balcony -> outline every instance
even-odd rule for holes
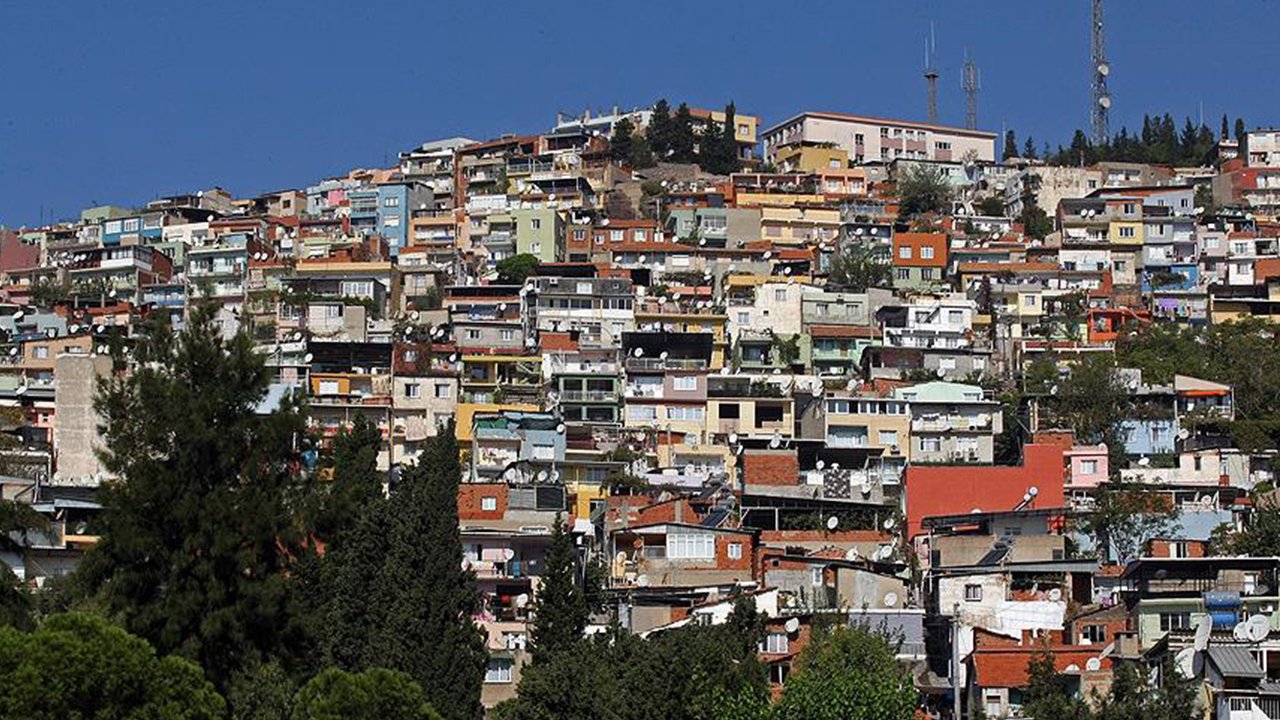
[[[700,358],[637,358],[631,357],[626,360],[626,368],[631,371],[640,370],[706,370],[709,362]]]
[[[953,417],[923,418],[913,419],[911,423],[911,430],[922,432],[984,431],[990,430],[992,426],[990,415],[980,417]]]
[[[565,390],[560,393],[562,402],[571,403],[616,403],[618,400],[618,393],[614,391],[586,390]]]

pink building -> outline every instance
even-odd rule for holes
[[[1106,482],[1109,476],[1108,447],[1104,444],[1090,446],[1074,445],[1063,454],[1067,463],[1067,475],[1065,488],[1069,493],[1082,492],[1096,488],[1102,483]]]

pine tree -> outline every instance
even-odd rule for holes
[[[673,127],[668,103],[665,98],[658,100],[653,109],[646,132],[650,147],[655,157],[660,161],[666,158],[670,150]]]
[[[1023,156],[1028,159],[1037,159],[1037,153],[1035,144],[1032,137],[1029,135],[1024,145]]]
[[[294,661],[304,645],[304,626],[290,576],[292,560],[302,553],[301,523],[293,502],[304,487],[296,473],[295,439],[304,431],[303,419],[290,402],[266,415],[255,410],[267,391],[268,377],[262,358],[244,332],[224,340],[212,306],[196,306],[184,332],[175,336],[167,326],[151,325],[135,346],[136,363],[131,372],[114,374],[101,382],[94,405],[104,421],[103,464],[120,481],[108,484],[101,493],[100,540],[77,571],[87,593],[127,628],[151,641],[161,653],[176,653],[197,661],[221,687],[238,669],[271,658]]]
[[[734,104],[730,103],[725,110],[726,122],[721,124],[708,117],[706,127],[700,139],[698,157],[700,167],[707,172],[719,175],[729,175],[737,169],[736,147],[737,149],[734,127],[736,122]]]
[[[1236,118],[1234,126],[1234,133],[1236,142],[1243,144],[1246,133],[1246,126],[1244,120],[1241,118]]]
[[[1193,164],[1198,161],[1196,154],[1198,138],[1198,132],[1190,117],[1187,117],[1179,139],[1179,164]]]
[[[629,118],[623,117],[614,124],[609,146],[609,153],[612,159],[621,162],[629,162],[632,158],[634,125]]]
[[[669,146],[670,161],[678,163],[690,163],[696,160],[694,149],[695,145],[692,116],[686,103],[681,103],[673,117]]]
[[[630,160],[632,167],[638,169],[650,168],[656,165],[656,161],[649,141],[645,133],[633,133],[633,139]]]
[[[540,588],[534,603],[534,618],[530,634],[535,658],[541,658],[572,647],[582,637],[588,618],[588,610],[582,589],[577,580],[577,562],[572,537],[566,530],[563,519],[558,514],[553,527],[550,545],[545,558]]]
[[[1227,115],[1224,113],[1221,119],[1220,139],[1225,140],[1229,139],[1229,124]]]
[[[431,440],[417,464],[405,470],[390,503],[386,526],[388,548],[376,581],[368,593],[368,605],[385,605],[385,618],[368,628],[372,637],[365,662],[405,672],[422,685],[427,698],[446,720],[474,720],[480,716],[479,696],[487,658],[483,636],[471,618],[478,604],[469,573],[463,569],[456,499],[462,471],[453,423]]]
[[[1002,156],[1003,159],[1018,157],[1018,149],[1014,130],[1011,129],[1006,131]]]

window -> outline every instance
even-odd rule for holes
[[[766,639],[761,643],[760,650],[763,654],[785,654],[789,652],[789,640],[788,635],[784,632],[772,632],[767,634]]]
[[[964,321],[964,313],[960,310],[948,310],[948,323],[955,325],[962,324]]]
[[[512,674],[513,660],[508,658],[499,658],[495,657],[489,659],[485,677],[485,684],[508,684],[512,682]]]
[[[437,399],[449,399],[452,395],[452,386],[446,383],[439,383],[434,386],[434,394]]]
[[[738,311],[737,316],[736,323],[740,325],[746,325],[750,323],[750,315],[748,311]]]
[[[383,207],[398,207],[400,204],[400,197],[386,197],[383,201]]]
[[[1080,464],[1082,474],[1092,475],[1098,473],[1098,461],[1095,459],[1087,459],[1081,461],[1081,466]]]
[[[899,247],[899,259],[912,259],[912,247],[905,245]]]
[[[481,336],[481,331],[478,329],[467,329],[465,332],[465,337],[469,340],[479,340]]]
[[[573,232],[573,240],[580,242],[585,240],[585,229],[575,229]]]
[[[500,336],[503,341],[512,341],[514,338],[514,330],[510,329],[502,329],[500,332]]]
[[[342,295],[352,297],[373,297],[373,281],[343,281],[341,287]]]
[[[739,123],[737,126],[737,134],[741,136],[745,136],[750,135],[750,128],[749,124]]]
[[[335,380],[321,380],[318,385],[318,394],[323,395],[335,395],[339,393],[339,383]]]
[[[727,551],[727,555],[729,559],[741,559],[742,555],[742,544],[738,542],[732,542],[728,544]]]
[[[389,215],[384,218],[383,223],[383,227],[400,227],[400,215]]]
[[[1159,619],[1161,632],[1166,632],[1173,630],[1183,630],[1190,629],[1192,625],[1189,611],[1178,613],[1160,613]]]
[[[633,237],[634,241],[639,242],[646,242],[647,238],[646,230],[642,229],[635,229],[633,232]]]
[[[418,383],[407,383],[404,387],[404,395],[406,398],[415,399],[421,397],[421,385]]]
[[[956,368],[956,359],[953,357],[944,357],[939,359],[939,369],[943,371],[954,371]]]
[[[1028,295],[1023,297],[1023,305],[1026,307],[1035,307],[1037,304],[1037,296],[1033,295]]]
[[[1123,203],[1123,214],[1132,214],[1136,213],[1136,203]]]
[[[541,228],[541,218],[531,218],[531,229],[537,230]]]
[[[541,255],[541,242],[531,242],[529,253],[536,255]]]
[[[1119,237],[1126,238],[1131,238],[1135,237],[1135,228],[1131,226],[1124,226],[1119,228]]]
[[[926,452],[941,452],[941,439],[936,437],[925,437],[921,439],[921,451]]]
[[[657,407],[650,405],[629,405],[627,408],[627,419],[635,421],[653,421],[657,419]]]
[[[879,129],[879,133],[882,138],[889,137],[889,128],[886,127],[882,127]]]
[[[898,268],[896,271],[896,279],[901,280],[910,280],[910,270],[907,268]]]
[[[677,376],[673,378],[673,389],[679,391],[692,391],[696,390],[696,377],[691,375],[685,376]]]
[[[667,408],[667,419],[679,421],[703,421],[705,412],[704,407],[698,406],[671,406]]]
[[[714,559],[714,534],[707,532],[676,532],[667,534],[666,541],[666,554],[668,559],[709,560]]]
[[[104,232],[107,234],[116,234],[121,232],[122,223],[118,220],[114,220],[106,222]]]
[[[48,346],[41,345],[34,347],[34,357],[37,359],[47,359],[49,355],[49,350]]]
[[[140,220],[137,218],[123,220],[123,232],[135,232],[139,230],[140,224]]]
[[[950,150],[952,146],[950,142],[940,141],[935,143],[935,150]]]
[[[787,290],[784,288],[775,289],[775,301],[780,302],[785,302],[787,299]]]
[[[497,508],[496,496],[484,496],[481,501],[481,509],[484,511],[495,511]]]
[[[935,279],[935,268],[921,268],[920,275],[922,280],[931,280]]]
[[[1176,541],[1170,543],[1169,549],[1170,553],[1169,558],[1186,558],[1190,557],[1189,548],[1189,544],[1185,541]]]
[[[864,144],[865,139],[863,133],[855,133],[855,144],[860,145]]]
[[[920,255],[921,259],[934,259],[934,248],[930,246],[922,246],[920,249]]]
[[[964,588],[964,598],[966,602],[981,602],[982,598],[982,586],[979,584],[966,584]]]
[[[811,580],[811,585],[816,587],[824,585],[824,568],[820,566],[810,568]]]

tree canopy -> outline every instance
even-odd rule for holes
[[[876,257],[872,249],[864,243],[847,242],[831,258],[828,274],[828,283],[853,292],[865,292],[868,288],[877,287],[887,288],[892,286],[892,266]]]
[[[531,276],[535,274],[541,261],[537,256],[526,253],[521,253],[499,260],[496,267],[498,274],[498,282],[504,284],[521,285]]]
[[[773,715],[778,720],[908,720],[920,701],[910,673],[897,663],[895,644],[864,625],[836,626],[824,632],[817,632],[796,662]]]
[[[291,720],[382,720],[386,718],[409,720],[440,720],[441,716],[431,707],[420,686],[404,673],[379,668],[375,668],[358,673],[350,673],[330,667],[320,673],[301,688],[293,704]]]
[[[897,181],[897,190],[899,201],[899,212],[901,217],[913,217],[928,213],[940,213],[950,209],[950,203],[953,196],[953,190],[943,169],[925,164],[910,164],[903,169]]]

